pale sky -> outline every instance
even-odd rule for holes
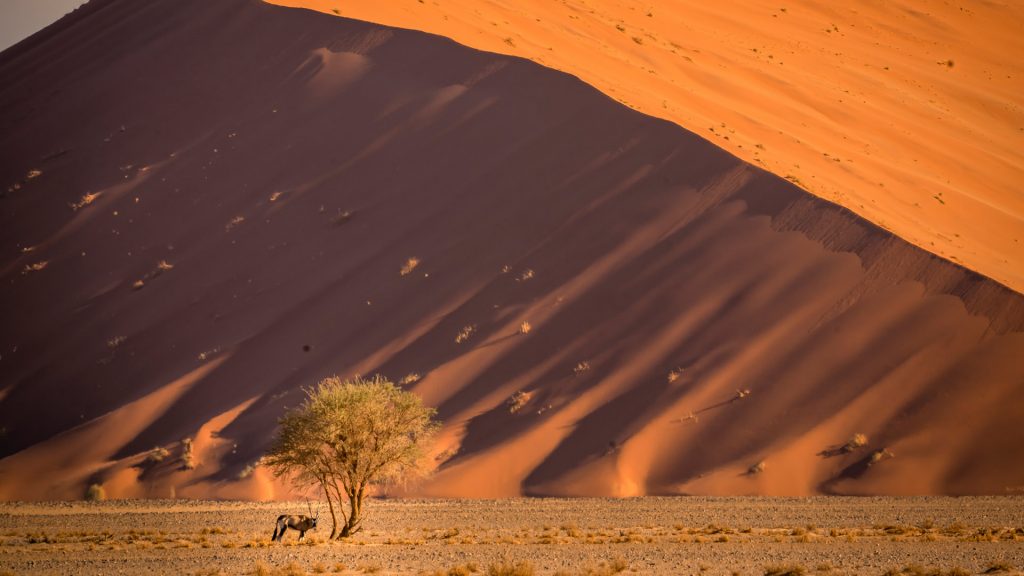
[[[55,21],[78,6],[85,3],[85,0],[0,0],[0,50],[4,50]]]

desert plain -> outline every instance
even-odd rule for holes
[[[799,498],[733,497],[679,497],[465,500],[437,499],[375,500],[369,503],[365,529],[345,542],[328,541],[329,522],[308,533],[302,543],[289,531],[280,544],[270,542],[273,521],[279,513],[304,513],[306,502],[114,501],[99,503],[9,503],[0,505],[0,574],[168,574],[204,576],[254,574],[413,574],[572,575],[629,574],[762,575],[781,568],[780,574],[836,575],[1019,574],[1024,564],[1024,499],[1016,496],[989,497],[821,497]]]

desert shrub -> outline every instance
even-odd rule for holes
[[[411,273],[420,263],[419,258],[413,257],[409,257],[406,261],[400,270],[400,275],[405,276]]]
[[[852,452],[867,445],[868,439],[866,435],[862,433],[855,433],[843,446],[842,450],[847,453]]]
[[[127,340],[127,336],[120,335],[108,339],[106,343],[108,348],[112,350],[117,348]]]
[[[238,473],[237,478],[241,480],[248,478],[252,475],[259,466],[263,464],[263,458],[260,458],[255,461],[248,464]]]
[[[884,449],[875,450],[870,456],[868,461],[868,465],[871,466],[875,465],[885,460],[890,459],[896,457],[893,453],[887,449],[883,448]]]
[[[196,465],[194,454],[193,440],[188,436],[181,441],[182,449],[182,453],[181,458],[183,467],[187,470],[195,469]]]
[[[532,325],[527,321],[523,321],[520,325],[519,329],[519,333],[524,335],[529,333],[532,329]]]
[[[107,497],[105,490],[101,484],[94,483],[89,486],[86,491],[85,496],[85,501],[104,501]]]
[[[97,192],[95,193],[88,193],[82,196],[80,200],[77,202],[69,204],[73,211],[77,211],[91,204],[101,196],[102,192]]]
[[[458,344],[468,341],[472,335],[476,332],[476,325],[467,325],[462,328],[456,336],[455,341]]]
[[[41,261],[26,265],[23,270],[23,274],[26,274],[30,272],[35,272],[40,271],[44,269],[48,266],[48,261],[43,260],[45,261]]]
[[[414,372],[412,372],[403,377],[399,382],[400,385],[407,386],[419,381],[421,378],[421,374]]]
[[[507,562],[495,563],[490,565],[487,572],[488,576],[533,576],[535,572],[531,563],[527,561],[520,561],[515,563]]]
[[[165,460],[170,454],[170,453],[166,448],[162,447],[155,447],[147,454],[146,461],[150,463],[159,463]]]
[[[972,573],[960,567],[954,567],[946,571],[938,568],[926,568],[916,564],[912,564],[899,569],[888,569],[882,576],[971,576]]]
[[[764,472],[766,468],[766,463],[763,459],[748,468],[747,473],[749,475],[754,475],[759,474]]]
[[[513,414],[521,410],[530,400],[532,396],[530,393],[522,391],[516,391],[506,402],[509,412]]]

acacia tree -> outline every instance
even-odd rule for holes
[[[278,432],[265,459],[278,477],[287,476],[299,487],[318,486],[326,495],[332,519],[331,537],[345,538],[358,531],[362,517],[362,507],[367,491],[371,486],[397,481],[422,472],[425,449],[439,426],[433,419],[436,410],[425,406],[417,395],[399,388],[383,377],[377,376],[369,380],[359,378],[343,381],[338,377],[327,378],[311,389],[302,405],[288,412],[280,419]],[[343,522],[338,531],[338,514]]]

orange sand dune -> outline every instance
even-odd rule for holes
[[[329,374],[382,373],[396,380],[406,377],[444,421],[435,476],[405,493],[468,496],[717,493],[997,493],[1023,486],[1024,296],[930,253],[676,126],[622,106],[574,77],[516,58],[476,51],[439,37],[246,0],[95,0],[62,21],[0,55],[0,181],[6,185],[0,206],[0,498],[78,498],[89,483],[103,483],[110,496],[288,497],[256,463],[285,407],[299,403],[302,388]],[[193,437],[197,467],[184,470],[181,439]],[[848,454],[836,449],[859,431],[869,444]],[[868,467],[870,453],[885,448],[895,456]],[[155,445],[169,450],[162,462],[145,461]],[[745,474],[759,460],[764,472]]]
[[[845,207],[917,245],[1022,291],[1024,286],[1024,92],[1024,4],[1012,1],[961,3],[932,0],[900,0],[878,3],[833,3],[805,0],[781,2],[761,0],[640,2],[633,0],[444,0],[408,0],[345,2],[338,0],[268,0],[281,5],[306,7],[347,17],[444,35],[474,48],[520,56],[572,74],[636,110],[677,123],[737,155]]]

